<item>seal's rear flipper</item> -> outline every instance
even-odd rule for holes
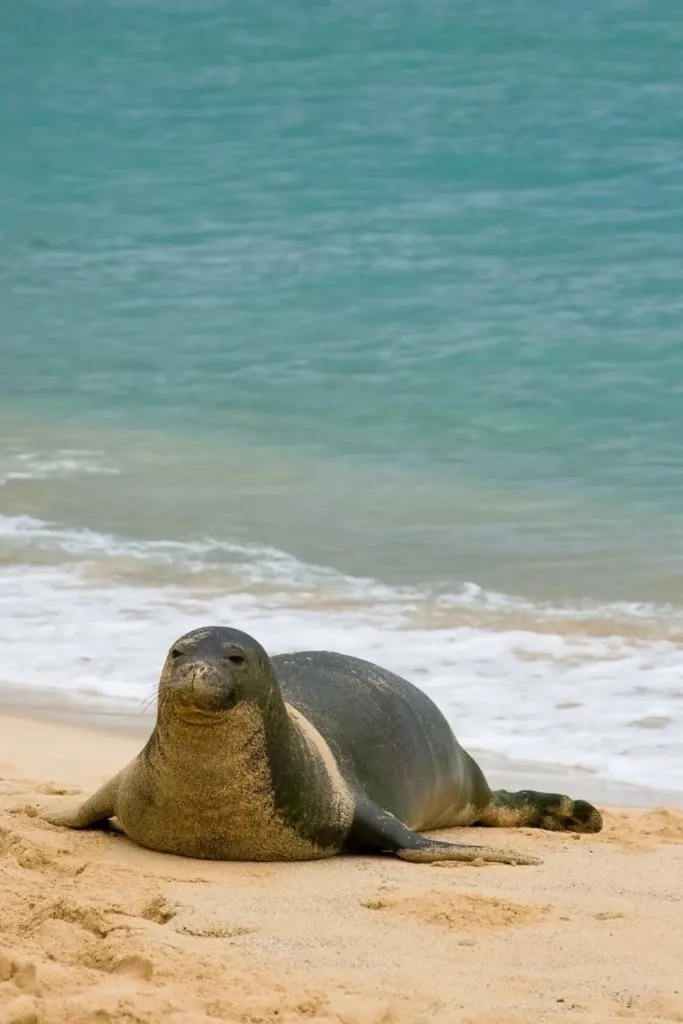
[[[520,864],[541,864],[539,859],[511,851],[498,850],[480,846],[453,843],[429,838],[411,830],[391,814],[366,798],[359,798],[356,805],[352,827],[344,848],[350,851],[381,851],[393,853],[405,860],[424,863],[448,860],[470,862],[477,860],[497,863]]]
[[[123,771],[106,783],[94,794],[79,806],[66,811],[48,809],[41,811],[40,817],[53,824],[68,828],[77,829],[109,828],[109,819],[115,815],[115,801]]]
[[[583,800],[572,800],[569,796],[533,791],[508,792],[502,790],[491,793],[491,802],[472,824],[493,827],[529,827],[555,831],[569,831],[583,833],[598,833],[602,827],[602,816],[594,806]]]

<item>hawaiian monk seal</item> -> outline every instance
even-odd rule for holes
[[[586,802],[554,794],[491,792],[479,766],[459,745],[442,713],[422,691],[397,675],[355,657],[323,651],[300,652],[270,658],[260,644],[246,634],[226,627],[194,629],[175,642],[169,652],[159,681],[157,722],[149,741],[137,758],[70,814],[44,813],[48,821],[77,829],[105,827],[113,816],[130,839],[152,849],[190,857],[223,860],[286,861],[328,857],[343,851],[393,853],[409,861],[482,860],[506,863],[537,863],[537,859],[475,845],[456,844],[425,837],[419,831],[466,825],[525,826],[582,832],[599,831],[601,814]]]

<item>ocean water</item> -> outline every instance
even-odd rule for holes
[[[186,628],[218,621],[252,631],[271,652],[324,646],[371,658],[413,679],[438,701],[464,744],[509,756],[586,769],[601,778],[683,790],[683,7],[672,0],[577,0],[569,6],[530,0],[483,0],[478,5],[348,0],[321,5],[208,0],[26,0],[0,8],[0,680],[25,687],[49,687],[133,709],[152,691],[168,645]]]

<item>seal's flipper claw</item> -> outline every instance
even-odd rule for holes
[[[40,811],[40,817],[47,822],[62,827],[81,830],[98,828],[107,829],[109,825],[109,819],[115,815],[115,801],[122,773],[120,773],[105,784],[81,805],[64,810],[57,808],[47,808]]]
[[[540,860],[512,851],[498,850],[480,846],[450,843],[440,840],[434,840],[413,831],[391,814],[366,798],[358,798],[352,828],[346,843],[346,850],[363,851],[392,852],[404,860],[421,863],[429,863],[447,860],[469,862],[480,860],[487,862],[514,864],[539,864]]]

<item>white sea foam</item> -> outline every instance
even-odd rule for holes
[[[120,470],[101,461],[102,452],[80,449],[60,449],[53,453],[37,452],[20,452],[6,457],[8,463],[0,469],[0,487],[6,486],[13,481],[61,478],[80,474],[109,476],[120,475]]]
[[[552,604],[484,589],[472,582],[465,582],[447,593],[435,593],[431,587],[390,586],[368,577],[349,576],[329,567],[302,562],[290,554],[268,545],[219,540],[206,537],[190,540],[143,540],[123,537],[82,528],[68,528],[27,515],[0,515],[0,547],[17,553],[24,549],[39,549],[70,556],[79,561],[101,561],[115,563],[127,560],[193,572],[228,567],[238,574],[240,582],[246,586],[264,585],[299,592],[312,588],[329,588],[340,598],[357,598],[363,601],[405,608],[431,597],[435,612],[465,610],[483,613],[512,613],[527,614],[539,620],[599,620],[637,623],[650,620],[683,630],[683,609],[672,605],[637,602],[601,603],[589,600],[571,603]]]
[[[303,564],[280,551],[213,541],[145,543],[82,530],[67,530],[23,516],[0,518],[0,552],[8,555],[0,572],[0,677],[12,684],[97,693],[119,703],[138,702],[152,692],[167,648],[179,634],[201,623],[230,624],[254,633],[272,653],[305,648],[336,649],[375,661],[417,682],[441,705],[464,744],[509,756],[584,768],[612,780],[683,790],[683,767],[680,762],[683,707],[680,644],[663,636],[646,638],[615,628],[610,635],[593,635],[581,627],[586,608],[575,609],[576,629],[553,631],[553,613],[566,620],[571,609],[558,610],[484,592],[472,584],[436,603],[418,589],[400,590]],[[181,573],[182,583],[129,582],[116,573],[121,560],[133,559],[151,566],[230,565],[226,584],[197,587]],[[446,603],[469,613],[463,621],[430,619],[427,608]],[[39,565],[31,554],[45,545],[62,559],[62,564]],[[646,612],[639,606],[618,606],[611,614],[637,622]],[[678,616],[677,610],[648,608],[649,618]],[[511,614],[491,624],[486,613],[504,606]],[[609,618],[610,605],[590,611]]]
[[[303,563],[287,553],[269,546],[216,540],[209,538],[186,541],[128,539],[84,529],[69,529],[26,515],[8,516],[0,514],[0,543],[16,552],[22,549],[38,548],[81,558],[116,561],[123,559],[137,560],[153,565],[171,565],[189,572],[228,564],[237,572],[245,585],[277,585],[289,590],[328,585],[344,596],[358,595],[366,599],[393,601],[407,599],[415,590],[410,588],[391,588],[371,579],[347,576],[327,567]]]

